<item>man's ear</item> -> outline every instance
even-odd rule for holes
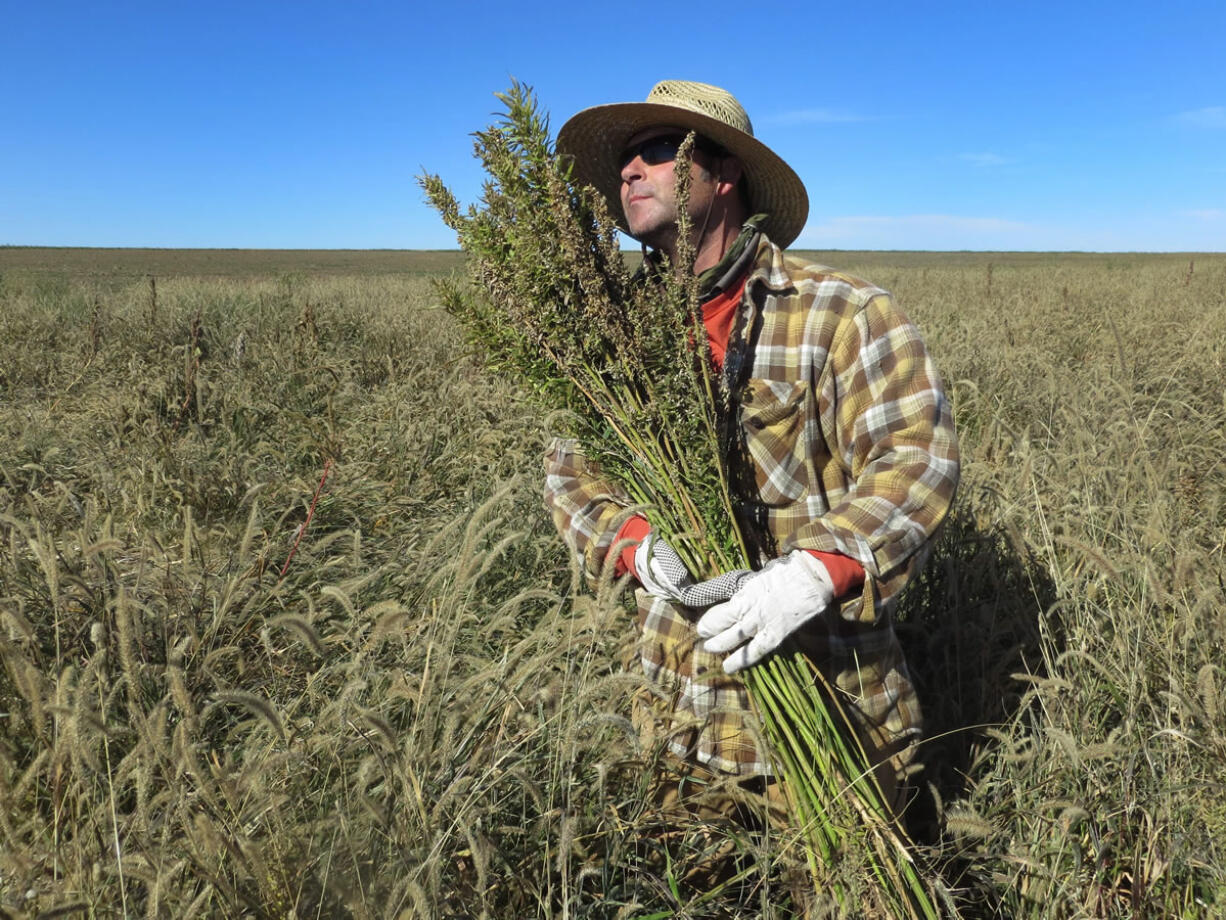
[[[718,173],[719,193],[724,194],[734,191],[743,173],[743,167],[740,160],[735,157],[728,156],[721,159]]]

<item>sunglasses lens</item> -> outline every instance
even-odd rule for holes
[[[622,169],[636,157],[640,157],[646,165],[653,166],[674,160],[683,138],[664,136],[649,139],[631,146],[624,150],[619,160],[619,164]]]
[[[677,139],[669,138],[656,138],[645,142],[641,145],[639,154],[647,165],[657,165],[674,160],[680,143]]]

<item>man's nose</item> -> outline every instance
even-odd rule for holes
[[[621,177],[623,182],[629,182],[635,179],[642,178],[644,174],[644,165],[639,155],[635,154],[621,169]]]

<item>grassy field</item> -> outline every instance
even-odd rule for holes
[[[460,268],[456,253],[7,249],[0,252],[0,917],[790,917],[786,858],[754,836],[692,820],[665,839],[643,797],[656,752],[641,749],[626,717],[637,677],[623,668],[633,635],[626,607],[580,589],[538,498],[549,415],[479,369],[434,298],[429,277]],[[957,507],[927,570],[902,601],[900,630],[928,718],[922,800],[910,817],[919,857],[965,917],[1215,917],[1226,907],[1226,255],[820,253],[819,258],[888,286],[924,330],[953,396],[966,465]],[[708,892],[686,879],[714,838],[742,849],[742,883]]]

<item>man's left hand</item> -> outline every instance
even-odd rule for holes
[[[712,607],[697,621],[696,629],[708,652],[717,653],[736,651],[725,659],[723,667],[730,674],[757,662],[780,645],[787,636],[828,607],[833,600],[834,588],[829,574],[822,562],[804,550],[794,550],[788,554],[767,564],[762,570],[750,576],[728,601]]]

